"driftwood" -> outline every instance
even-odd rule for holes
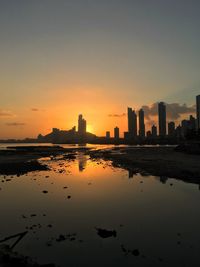
[[[28,232],[29,231],[24,231],[26,232],[19,233],[5,238],[1,240],[0,239],[0,243],[2,243],[14,238],[18,238],[17,239],[12,246],[10,246],[11,251],[21,240],[21,239],[25,237],[25,236]]]

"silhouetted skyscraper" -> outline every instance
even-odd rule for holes
[[[151,134],[152,132],[152,137],[157,137],[157,128],[154,124],[152,127]]]
[[[182,127],[179,125],[177,126],[175,132],[176,130],[176,136],[177,138],[181,138],[182,136]]]
[[[119,139],[119,129],[120,128],[116,127],[114,129],[114,137],[116,140]]]
[[[190,123],[190,128],[191,130],[195,130],[196,128],[196,120],[191,114],[189,119]]]
[[[83,119],[83,117],[81,113],[78,118],[78,133],[81,134],[85,134],[86,132],[86,121],[87,120]]]
[[[131,110],[133,109],[128,107],[128,127],[129,137],[136,137],[137,135],[137,116],[134,110]]]
[[[189,120],[184,119],[184,120],[181,121],[182,136],[184,136],[184,138],[187,134],[189,130],[189,124],[190,126]]]
[[[196,106],[197,120],[197,129],[200,129],[200,95],[199,95],[197,96],[196,97]]]
[[[147,138],[151,138],[152,136],[152,135],[151,131],[147,131],[146,136],[147,134]]]
[[[110,131],[106,131],[106,138],[109,139],[110,139]]]
[[[166,104],[165,106],[164,102],[160,102],[158,105],[158,113],[159,129],[159,135],[163,137],[167,136],[166,135]]]
[[[145,137],[145,131],[144,116],[144,111],[145,110],[141,109],[139,111],[139,136],[143,138]]]
[[[184,120],[181,121],[182,133],[182,135],[186,137],[188,133],[192,132],[192,131],[194,132],[196,128],[196,122],[195,118],[191,115],[190,114],[189,120],[184,119]]]
[[[168,125],[168,135],[172,137],[173,136],[175,136],[175,124],[172,120],[172,122],[169,122]]]

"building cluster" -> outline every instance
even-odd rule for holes
[[[38,136],[37,141],[40,142],[60,143],[84,143],[91,142],[91,143],[95,141],[96,135],[87,132],[86,130],[87,126],[87,122],[86,121],[83,117],[81,113],[78,117],[78,131],[76,130],[76,126],[69,130],[61,130],[57,128],[53,128],[51,133],[48,134],[44,136],[40,134]]]
[[[124,138],[127,142],[132,141],[139,141],[160,139],[184,139],[189,134],[196,132],[200,130],[200,94],[196,98],[196,118],[191,115],[186,119],[182,120],[180,124],[176,126],[174,121],[167,121],[167,115],[166,104],[163,102],[158,103],[158,125],[152,125],[151,130],[145,131],[145,113],[143,109],[141,109],[137,112],[128,106],[127,112],[128,126],[128,131],[124,133]],[[114,140],[118,140],[120,135],[119,134],[119,129],[117,126],[114,130]],[[109,130],[106,133],[106,138],[107,140],[111,138]]]
[[[81,113],[78,117],[78,130],[75,126],[69,130],[62,130],[55,128],[52,129],[52,132],[44,136],[40,134],[37,139],[38,142],[66,143],[93,143],[106,144],[104,143],[113,144],[111,143],[120,144],[161,144],[176,143],[184,139],[190,134],[196,134],[196,132],[200,133],[200,95],[196,97],[196,119],[191,114],[188,119],[182,120],[180,124],[176,126],[174,121],[167,121],[167,115],[166,104],[163,102],[158,103],[158,125],[152,125],[150,130],[146,131],[145,124],[145,113],[143,109],[141,109],[137,112],[128,106],[127,112],[128,126],[128,131],[124,133],[123,139],[120,136],[120,132],[119,127],[115,127],[113,135],[111,136],[110,131],[106,131],[106,135],[102,137],[98,137],[91,133],[87,132],[87,123]]]

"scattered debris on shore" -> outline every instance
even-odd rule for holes
[[[43,264],[41,265],[35,262],[29,257],[21,255],[14,251],[13,250],[18,243],[27,235],[28,231],[21,233],[7,237],[1,240],[0,239],[0,243],[4,243],[0,245],[0,266],[3,267],[55,267],[55,264]],[[3,244],[7,241],[11,239],[16,239],[12,246],[8,246],[7,244]]]
[[[117,235],[117,234],[116,230],[109,230],[98,228],[94,228],[97,230],[97,234],[102,238],[116,237]]]

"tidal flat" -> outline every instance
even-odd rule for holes
[[[25,162],[37,161],[40,166],[45,166],[45,169],[29,170],[25,172],[7,173],[0,174],[0,209],[1,213],[0,228],[0,241],[16,234],[26,232],[26,234],[13,249],[20,255],[29,257],[33,261],[42,265],[51,263],[57,266],[153,266],[199,266],[200,235],[199,231],[200,217],[200,194],[198,178],[199,155],[189,155],[174,151],[174,148],[142,148],[140,153],[139,148],[123,147],[111,148],[95,149],[71,148],[64,151],[36,151],[25,152],[22,150],[12,151],[7,159],[3,161],[3,152],[1,152],[0,160],[1,164],[9,162],[9,157],[13,159],[16,153],[16,162]],[[179,172],[168,173],[172,162],[176,162]],[[11,239],[1,244],[11,246],[16,241]],[[153,172],[155,164],[159,167],[159,171]],[[185,170],[191,170],[184,175]],[[183,162],[184,158],[189,163]],[[178,153],[182,154],[181,159]]]

